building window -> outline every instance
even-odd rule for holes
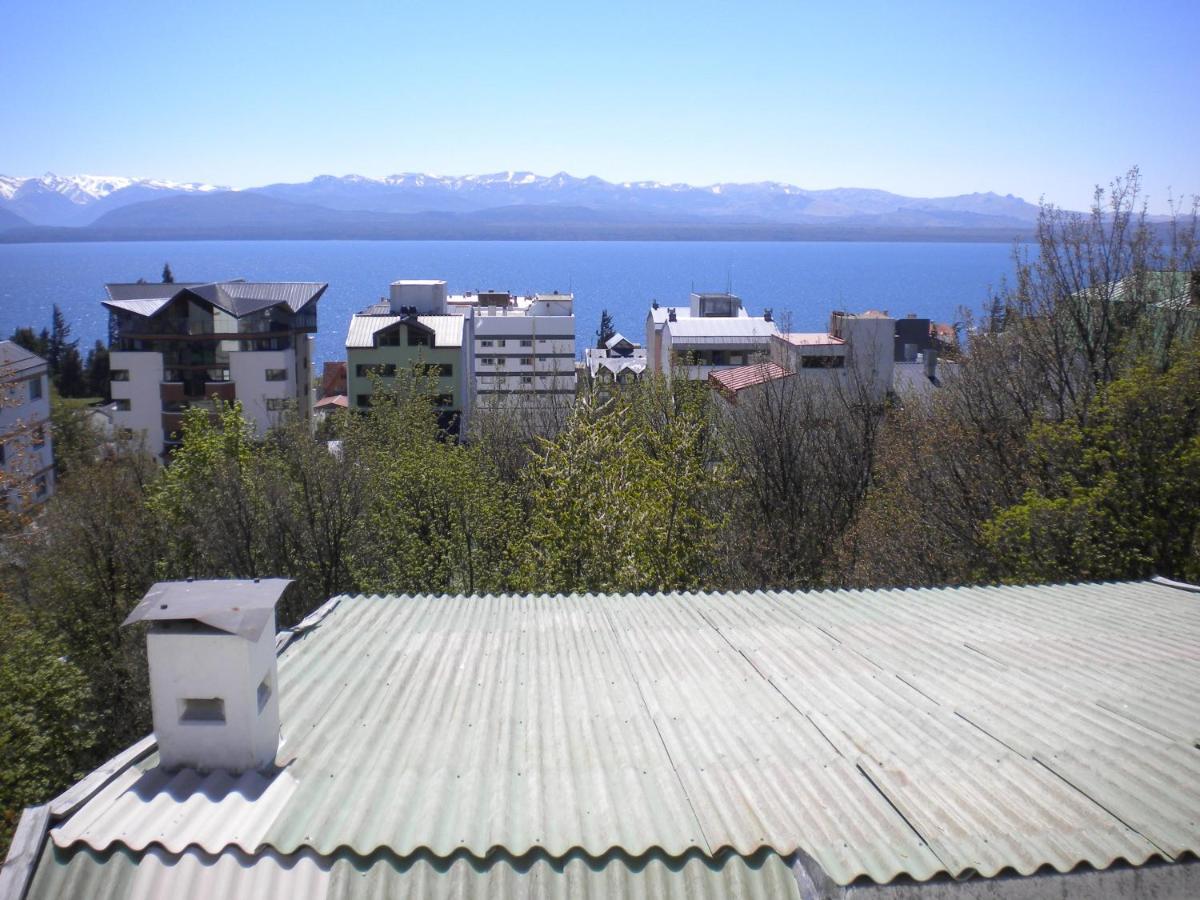
[[[494,346],[494,341],[490,340],[480,340],[480,346],[489,348]]]
[[[505,357],[497,357],[495,360],[495,364],[497,368],[501,368],[506,366],[507,361]]]
[[[491,357],[481,357],[479,360],[479,364],[482,366],[493,366],[495,363],[495,358]]]
[[[399,332],[398,328],[392,328],[376,335],[375,342],[375,347],[399,346]]]
[[[114,399],[113,404],[113,410],[118,411],[127,412],[131,410],[131,399]]]
[[[267,369],[265,372],[265,380],[269,382],[281,382],[287,380],[287,369]]]
[[[371,396],[368,392],[367,394],[358,394],[356,397],[356,407],[364,409],[371,407]]]
[[[533,357],[521,357],[519,361],[521,365],[532,366],[533,364]]]
[[[533,380],[532,376],[521,376],[521,384],[532,384]]]
[[[357,377],[363,378],[375,375],[386,378],[391,378],[396,376],[396,364],[358,364],[356,367],[356,373]]]
[[[121,369],[112,369],[110,372],[110,380],[113,382],[128,382],[130,379],[130,375],[129,370]]]
[[[37,400],[42,398],[43,394],[42,376],[38,376],[30,380],[30,400]]]
[[[801,367],[806,369],[817,368],[844,368],[845,357],[841,356],[805,356],[801,358]]]
[[[407,342],[408,346],[430,346],[430,336],[425,332],[417,330],[413,328],[408,328]]]
[[[498,347],[502,347],[506,346],[506,340],[504,339],[499,339],[495,342]]]
[[[35,449],[40,449],[44,447],[46,442],[45,428],[41,424],[34,429],[32,439],[32,444]]]
[[[452,377],[453,373],[453,364],[443,363],[441,364],[429,364],[426,368],[429,375],[440,377]]]
[[[439,394],[434,397],[434,402],[436,406],[443,408],[448,408],[453,406],[453,398],[452,394]]]
[[[288,401],[287,398],[266,398],[266,409],[269,411],[280,411],[286,409],[288,405]]]
[[[519,342],[521,347],[532,347],[533,343],[532,339],[523,339]]]

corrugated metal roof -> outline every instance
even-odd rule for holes
[[[240,317],[281,304],[286,305],[293,312],[297,312],[322,296],[328,285],[324,283],[286,282],[248,282],[236,280],[216,283],[131,284],[106,284],[106,292],[110,298],[102,303],[109,308],[127,310],[143,316],[153,316],[183,291],[189,292],[236,317]]]
[[[370,348],[374,346],[374,336],[378,331],[402,321],[403,316],[372,315],[359,314],[352,317],[348,331],[345,346],[350,349]],[[463,338],[464,317],[460,315],[417,315],[417,322],[433,330],[436,347],[461,347]]]
[[[122,773],[50,833],[62,851],[128,852],[317,854],[323,861],[384,851],[402,861],[540,854],[555,859],[718,857],[727,847],[746,857],[765,847],[784,858],[803,850],[837,883],[1016,872],[1142,862],[1200,851],[1200,701],[1200,596],[1177,588],[1148,583],[859,592],[692,594],[593,597],[347,598],[283,653],[279,679],[284,741],[276,774],[162,772],[152,756]]]
[[[191,850],[177,856],[154,847],[139,857],[121,849],[104,855],[56,850],[51,844],[44,853],[26,900],[58,900],[65,897],[94,898],[210,897],[225,900],[348,900],[358,898],[544,898],[616,897],[625,898],[752,898],[801,898],[800,890],[786,862],[772,852],[750,861],[734,855],[718,863],[694,856],[682,861],[655,858],[633,865],[621,858],[593,862],[577,854],[561,861],[540,856],[528,862],[503,858],[478,862],[460,857],[446,863],[425,857],[403,862],[394,859],[358,860],[343,853],[329,859],[307,851],[290,858],[267,852],[256,857],[230,850],[214,857]]]

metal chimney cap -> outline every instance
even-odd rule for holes
[[[276,578],[247,580],[226,579],[166,582],[156,583],[123,622],[123,626],[142,621],[197,621],[216,629],[254,641],[258,640],[278,601],[294,581]]]

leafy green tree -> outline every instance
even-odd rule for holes
[[[165,284],[173,284],[175,281],[169,262],[164,264],[161,281]]]
[[[504,589],[510,569],[510,544],[520,529],[520,505],[484,451],[452,443],[438,428],[435,402],[437,380],[418,369],[401,371],[390,386],[377,379],[369,412],[349,418],[342,448],[344,465],[358,466],[369,474],[369,488],[361,523],[362,530],[353,562],[354,577],[365,591],[469,593]]]
[[[74,346],[68,346],[62,353],[56,384],[60,396],[68,398],[75,398],[87,396],[88,385],[86,380],[83,363],[78,349]]]
[[[1162,374],[1148,364],[1134,369],[1092,397],[1086,416],[1059,423],[1039,423],[1032,431],[1032,483],[1020,502],[1002,510],[985,526],[984,533],[1003,577],[1013,581],[1047,581],[1137,578],[1158,572],[1189,580],[1200,578],[1200,350],[1192,349]]]
[[[8,596],[0,594],[0,727],[0,853],[8,845],[23,808],[41,802],[68,787],[87,768],[95,738],[91,708],[92,694],[87,675],[69,659],[65,643],[37,627],[23,609]]]
[[[730,484],[728,468],[714,461],[708,392],[704,384],[650,378],[598,409],[585,403],[576,408],[565,430],[553,439],[543,439],[540,452],[525,474],[531,510],[523,556],[522,586],[529,591],[633,591],[696,588],[713,575],[717,536],[725,517],[719,499]]]

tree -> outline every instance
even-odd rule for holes
[[[164,264],[162,275],[162,283],[167,284],[173,284],[175,281],[169,262]]]
[[[54,304],[52,314],[52,324],[47,341],[45,357],[47,361],[50,378],[57,386],[65,357],[70,350],[75,350],[77,358],[77,340],[70,341],[71,328],[64,315],[58,305]]]
[[[91,763],[90,754],[95,741],[91,708],[92,694],[87,676],[68,656],[67,647],[60,639],[36,627],[27,613],[10,597],[0,594],[0,697],[4,698],[0,706],[0,849],[7,847],[23,808],[64,790],[81,775]]]
[[[605,347],[607,341],[616,333],[611,316],[605,308],[601,313],[600,324],[597,333],[597,348],[602,349]]]
[[[706,384],[649,377],[600,408],[585,403],[576,407],[565,429],[552,439],[541,439],[541,449],[523,476],[531,510],[522,551],[522,588],[532,591],[645,591],[695,588],[712,580],[717,538],[724,518],[720,497],[730,484],[728,468],[713,459],[711,444],[711,412]]]
[[[49,333],[44,329],[40,334],[36,333],[33,328],[26,326],[15,330],[10,338],[13,342],[32,353],[43,358],[47,356]]]
[[[62,354],[56,383],[60,396],[67,398],[74,398],[87,396],[89,386],[86,379],[82,360],[79,351],[73,344],[66,347]]]
[[[1185,354],[1161,374],[1149,362],[1114,381],[1093,397],[1085,415],[1060,423],[1038,423],[1031,432],[1031,485],[1018,502],[1004,509],[984,526],[984,535],[1003,578],[1014,582],[1141,578],[1158,572],[1191,581],[1200,580],[1200,350],[1198,346]]]
[[[109,351],[102,341],[97,340],[92,349],[88,353],[85,365],[85,396],[99,397],[106,401],[111,400],[110,369],[110,360]]]

